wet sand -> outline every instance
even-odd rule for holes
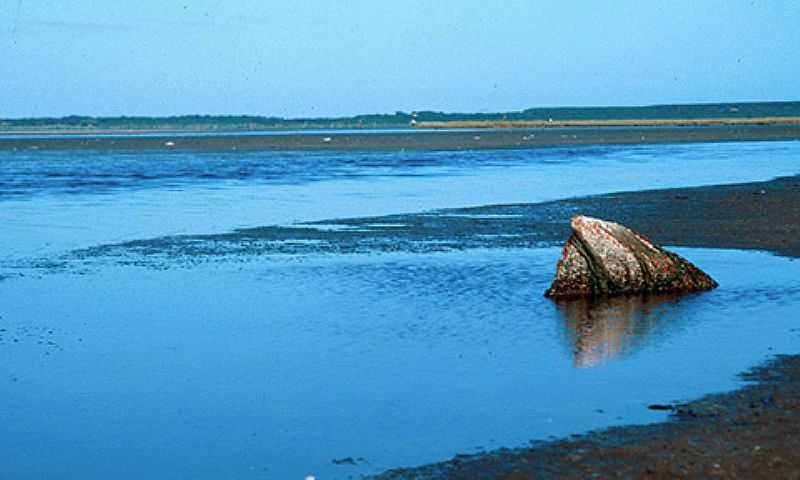
[[[334,219],[283,226],[270,226],[242,229],[228,233],[161,237],[93,247],[73,253],[82,258],[119,256],[129,262],[133,253],[136,264],[150,264],[160,269],[186,261],[192,263],[222,256],[295,255],[335,253],[357,253],[402,252],[419,253],[476,248],[529,248],[561,245],[570,234],[569,220],[572,215],[582,214],[616,221],[644,233],[657,243],[676,246],[770,250],[783,255],[800,256],[800,177],[786,177],[770,181],[731,185],[619,193],[531,204],[494,205],[372,217]]]
[[[579,213],[617,221],[642,232],[658,243],[677,246],[768,250],[784,256],[800,257],[800,176],[743,184],[620,193],[534,204],[498,205],[366,218],[336,219],[284,227],[278,226],[245,229],[225,234],[158,238],[92,248],[75,253],[79,258],[120,257],[121,261],[164,268],[184,260],[190,263],[223,255],[304,254],[397,251],[422,252],[463,248],[544,246],[562,244],[569,234],[568,218]],[[654,407],[673,411],[673,421],[646,426],[623,426],[519,449],[508,449],[473,455],[462,455],[441,463],[386,472],[378,479],[450,479],[607,478],[611,477],[636,478],[800,478],[800,356],[780,356],[743,375],[754,384],[730,393],[709,396],[684,404],[670,404],[671,398]]]
[[[696,478],[789,479],[800,478],[800,360],[794,356],[781,356],[745,374],[744,378],[758,382],[732,393],[710,396],[684,404],[650,406],[672,410],[673,421],[645,426],[616,427],[564,440],[544,443],[527,449],[501,450],[483,454],[458,456],[450,461],[418,468],[392,470],[376,477],[383,480],[396,479],[519,479],[566,478],[575,479],[598,478]]]
[[[800,478],[800,356],[777,356],[761,366],[743,374],[743,378],[754,383],[733,392],[709,396],[684,404],[651,405],[672,411],[672,420],[661,424],[617,427],[520,449],[499,450],[483,454],[458,456],[446,462],[416,468],[392,470],[376,477],[382,479],[488,479],[574,478]],[[561,211],[573,210],[616,220],[647,233],[656,241],[673,245],[771,250],[781,255],[800,256],[800,176],[759,183],[629,193],[555,202],[540,208],[560,207]]]
[[[800,257],[800,176],[744,184],[620,193],[535,204],[499,205],[380,217],[331,220],[285,227],[276,226],[241,230],[227,234],[160,238],[94,248],[77,253],[78,257],[119,256],[126,262],[164,267],[182,258],[192,262],[221,255],[302,254],[396,251],[422,252],[462,248],[540,246],[562,244],[569,234],[568,219],[578,212],[617,221],[643,232],[660,244],[679,246],[768,250],[785,256]],[[754,383],[739,390],[678,405],[667,403],[653,407],[672,410],[673,421],[646,426],[623,426],[519,449],[508,449],[473,455],[461,455],[443,463],[385,472],[378,479],[427,479],[632,478],[800,478],[800,356],[779,356],[743,376]]]
[[[647,127],[623,126],[521,129],[496,129],[473,131],[466,130],[450,131],[434,130],[382,131],[311,133],[282,132],[214,135],[165,133],[156,135],[94,135],[90,132],[75,136],[65,135],[60,136],[44,135],[31,137],[19,136],[0,137],[0,150],[47,150],[82,149],[105,150],[193,150],[198,151],[311,150],[351,151],[366,150],[466,150],[581,145],[747,141],[800,139],[800,124],[782,124],[776,125],[694,126],[651,126]]]

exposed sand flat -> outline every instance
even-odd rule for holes
[[[800,123],[800,117],[788,117],[773,116],[767,117],[735,118],[677,118],[655,119],[632,119],[542,120],[505,120],[429,121],[417,123],[417,128],[430,128],[441,129],[464,128],[472,129],[483,128],[542,128],[575,127],[646,127],[669,126],[707,126],[760,125],[777,125],[796,124]]]
[[[368,253],[400,251],[418,253],[475,248],[527,248],[562,245],[571,233],[568,219],[576,213],[611,219],[647,234],[649,239],[662,245],[708,248],[726,248],[766,250],[789,256],[800,256],[800,177],[785,177],[765,182],[607,194],[531,204],[506,204],[374,217],[331,219],[288,226],[275,225],[241,229],[229,233],[188,235],[136,240],[120,244],[100,245],[76,253],[82,257],[88,257],[135,253],[165,253],[177,258],[199,259],[242,253],[261,255],[275,254]],[[152,261],[161,262],[159,258],[153,256]]]
[[[550,146],[637,144],[780,140],[800,140],[800,122],[796,123],[686,126],[674,125],[639,126],[620,125],[559,127],[551,128],[500,128],[476,131],[467,129],[468,125],[461,125],[456,129],[446,131],[434,129],[429,130],[385,131],[376,130],[359,132],[272,133],[233,133],[222,135],[194,135],[190,132],[149,135],[104,135],[87,132],[79,136],[0,136],[0,150],[52,150],[75,149],[108,150],[192,150],[196,151],[289,150],[369,151],[414,150],[470,150],[537,147]]]

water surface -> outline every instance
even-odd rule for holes
[[[217,261],[198,264],[168,258],[134,267],[98,257],[90,271],[70,260],[57,269],[29,267],[63,259],[72,249],[179,234],[212,234],[245,227],[319,220],[336,229],[332,219],[501,203],[524,203],[624,190],[760,180],[796,173],[800,142],[786,142],[454,152],[251,152],[247,153],[66,151],[0,152],[0,372],[1,476],[15,479],[196,478],[341,478],[446,459],[456,454],[505,447],[621,423],[657,421],[665,417],[645,406],[736,387],[736,374],[777,353],[797,352],[800,262],[760,252],[677,249],[721,282],[718,290],[697,295],[565,304],[543,299],[560,252],[555,248],[469,248],[438,253],[323,254],[311,248],[302,255],[221,256]]]
[[[756,181],[796,173],[800,142],[757,142],[678,145],[608,146],[517,150],[444,152],[222,152],[0,151],[0,253],[0,259],[58,252],[105,243],[167,235],[220,233],[236,228],[340,218],[414,212],[440,208],[536,202],[617,191]]]
[[[348,256],[275,260],[238,265],[226,263],[163,271],[131,267],[111,267],[93,275],[55,274],[0,283],[0,380],[5,394],[0,399],[1,449],[8,478],[302,478],[311,472],[321,478],[338,478],[446,459],[455,454],[501,447],[523,446],[529,442],[619,423],[656,421],[664,417],[645,406],[735,387],[735,375],[773,353],[797,351],[796,313],[800,307],[800,262],[756,252],[679,249],[720,281],[721,288],[705,294],[588,306],[557,304],[543,298],[559,249],[530,249],[407,255]],[[358,465],[332,463],[350,456]]]

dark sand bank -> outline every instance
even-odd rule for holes
[[[81,258],[123,255],[129,261],[160,266],[171,264],[176,257],[196,260],[217,255],[345,252],[412,251],[551,245],[562,243],[569,235],[569,216],[580,213],[618,221],[650,236],[656,242],[669,245],[769,250],[787,256],[800,256],[800,177],[787,177],[765,182],[731,185],[621,193],[538,204],[500,205],[416,214],[328,221],[291,227],[267,227],[237,231],[229,234],[153,239],[76,252]],[[413,468],[392,470],[376,477],[381,479],[582,478],[800,478],[800,356],[780,356],[744,375],[751,385],[727,394],[712,395],[684,404],[666,404],[659,407],[673,411],[673,421],[645,426],[618,427],[519,449],[506,449],[480,454],[458,456],[446,462]],[[164,263],[163,256],[173,257]]]
[[[180,263],[181,258],[190,263],[217,256],[242,255],[404,252],[426,252],[474,248],[518,248],[561,245],[570,234],[569,218],[577,213],[616,221],[643,233],[657,243],[678,246],[769,250],[784,255],[800,256],[800,177],[786,177],[764,182],[719,186],[620,193],[534,204],[499,205],[443,210],[431,212],[321,221],[287,226],[268,226],[210,235],[191,235],[138,240],[119,244],[103,245],[74,253],[83,258],[119,256],[129,261],[163,267]]]
[[[395,469],[375,477],[383,480],[412,479],[465,479],[616,478],[786,478],[800,478],[800,356],[780,356],[742,376],[755,383],[731,393],[709,396],[684,404],[650,406],[672,410],[672,421],[654,425],[617,427],[523,449],[499,450],[483,454],[458,456],[449,461],[411,469]]]
[[[80,149],[107,150],[203,150],[216,151],[235,150],[240,151],[267,150],[462,150],[536,147],[541,146],[701,142],[779,140],[800,139],[800,124],[780,124],[773,125],[700,126],[594,127],[523,129],[505,129],[473,131],[449,131],[417,130],[383,132],[379,131],[364,132],[292,133],[204,135],[180,134],[137,135],[23,136],[0,138],[0,150],[49,150]]]
[[[753,383],[734,392],[709,396],[684,404],[653,405],[652,407],[672,410],[672,421],[654,425],[616,427],[562,440],[542,443],[529,448],[495,451],[483,454],[458,456],[449,461],[415,468],[392,470],[376,477],[382,479],[440,479],[619,478],[800,478],[800,356],[779,356],[742,376]],[[761,183],[629,193],[557,202],[543,208],[560,204],[563,208],[615,219],[646,232],[659,242],[686,246],[765,249],[792,256],[800,256],[800,177],[791,177]]]

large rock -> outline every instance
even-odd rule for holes
[[[544,295],[548,297],[572,297],[605,296],[642,293],[688,292],[713,289],[718,285],[713,279],[689,262],[676,254],[667,251],[655,245],[643,236],[619,224],[583,216],[575,216],[571,221],[573,233],[567,242],[557,266],[556,278]]]

